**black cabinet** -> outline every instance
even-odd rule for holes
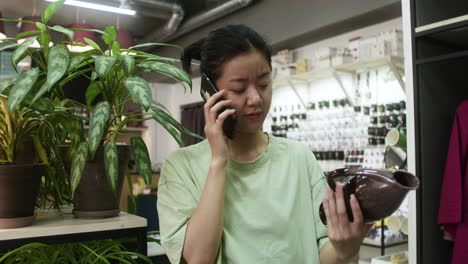
[[[445,241],[437,221],[440,195],[450,136],[456,109],[459,104],[468,98],[468,73],[468,1],[448,0],[444,1],[436,0],[411,0],[409,13],[411,24],[410,28],[403,29],[411,31],[412,64],[414,103],[415,139],[415,170],[422,183],[416,195],[417,221],[417,264],[431,264],[450,263],[452,247],[452,242]]]

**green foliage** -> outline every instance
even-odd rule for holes
[[[187,73],[177,67],[178,59],[163,57],[137,50],[144,47],[159,46],[182,48],[171,44],[157,43],[141,44],[124,50],[116,40],[117,29],[109,25],[104,31],[93,29],[67,29],[60,26],[47,26],[48,21],[65,1],[61,0],[49,5],[43,12],[41,22],[22,21],[9,19],[0,19],[4,21],[28,23],[34,23],[39,29],[18,34],[15,38],[5,39],[0,51],[7,48],[13,50],[11,63],[16,70],[19,61],[28,56],[34,61],[35,68],[20,73],[18,77],[0,81],[0,95],[2,99],[0,118],[0,163],[14,163],[15,142],[22,139],[12,127],[12,118],[20,116],[14,111],[27,113],[27,118],[32,118],[31,125],[34,129],[25,130],[30,134],[39,138],[38,146],[44,149],[43,162],[49,164],[48,177],[43,180],[45,187],[40,192],[44,200],[40,204],[51,202],[58,207],[61,202],[69,201],[81,178],[88,155],[93,160],[97,147],[108,142],[105,149],[107,175],[113,189],[117,189],[116,165],[114,153],[115,145],[124,134],[124,128],[128,122],[151,120],[161,124],[182,147],[181,133],[198,136],[184,128],[172,117],[164,106],[154,100],[150,85],[142,77],[143,73],[152,72],[170,77],[191,90],[191,80]],[[50,31],[57,32],[73,40],[74,32],[90,31],[99,34],[107,47],[100,47],[95,41],[84,39],[93,49],[89,51],[71,54],[66,47],[67,41],[55,41],[54,46],[50,47]],[[132,139],[131,147],[136,159],[137,167],[147,183],[151,180],[151,166],[147,149],[142,139]],[[85,76],[91,81],[86,90],[86,106],[65,97],[63,87],[77,78]],[[90,129],[86,139],[80,119],[72,114],[75,107],[85,107],[91,112]],[[67,177],[58,146],[65,143],[70,146],[71,164],[70,177]],[[129,113],[124,110],[125,105],[131,101],[136,102],[140,107]],[[38,50],[29,47],[36,39],[40,46]],[[20,44],[17,40],[30,34],[35,34]],[[96,98],[103,98],[94,107]]]
[[[152,173],[150,160],[148,151],[146,146],[144,142],[141,138],[142,137],[132,137],[130,141],[131,145],[132,153],[135,160],[137,169],[140,174],[143,178],[146,184],[150,185],[151,183],[152,177]]]
[[[105,144],[104,155],[104,161],[106,172],[107,177],[110,185],[115,196],[116,194],[117,197],[117,191],[118,173],[119,171],[118,154],[116,145],[114,141],[109,141]]]
[[[0,252],[0,263],[10,264],[23,263],[46,264],[85,264],[108,263],[116,263],[137,264],[140,259],[147,263],[152,264],[152,261],[147,257],[135,252],[128,251],[123,244],[124,240],[118,240],[107,239],[100,240],[49,245],[38,243],[30,243],[9,252]]]

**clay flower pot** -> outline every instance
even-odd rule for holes
[[[409,190],[416,190],[419,186],[419,179],[411,173],[401,170],[386,170],[364,169],[338,169],[330,172],[326,175],[328,184],[333,191],[335,188],[336,184],[344,184],[344,192],[345,202],[349,219],[353,221],[352,213],[349,201],[351,194],[354,194],[359,202],[363,215],[365,223],[372,223],[391,215],[399,208]],[[321,204],[319,211],[322,222],[326,225],[327,223],[325,213]]]

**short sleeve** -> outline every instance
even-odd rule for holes
[[[319,249],[328,242],[328,232],[326,226],[322,222],[319,215],[319,209],[322,202],[323,198],[327,197],[327,184],[325,179],[324,174],[317,161],[313,153],[308,149],[308,171],[310,179],[311,187],[311,197],[313,205],[313,213],[316,235],[318,247]]]
[[[168,159],[164,164],[161,170],[160,179],[158,185],[158,196],[157,207],[159,219],[161,239],[162,246],[171,263],[185,263],[182,254],[184,244],[187,225],[190,218],[197,205],[197,202],[184,181],[184,177],[178,173],[176,169]]]

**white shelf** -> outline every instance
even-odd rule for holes
[[[360,60],[352,63],[344,64],[320,70],[296,74],[288,77],[280,78],[274,80],[273,82],[274,86],[280,86],[289,85],[289,81],[295,82],[295,83],[299,81],[304,82],[310,82],[316,80],[327,78],[332,78],[334,72],[347,72],[352,73],[362,69],[369,69],[376,68],[388,65],[392,63],[396,65],[403,65],[404,61],[404,57],[388,56],[384,56],[365,60]]]
[[[418,33],[419,33],[437,28],[450,25],[453,24],[466,21],[468,22],[468,13],[467,15],[463,15],[458,17],[448,19],[440,21],[426,25],[418,27],[415,28],[415,32]]]
[[[280,78],[273,80],[274,87],[279,86],[285,86],[289,85],[289,81],[298,82],[302,82],[306,83],[311,81],[312,80],[317,80],[321,79],[330,78],[332,77],[332,74],[333,68],[328,68],[320,70],[305,72],[306,73],[301,73],[286,77]]]
[[[0,229],[0,241],[47,236],[62,235],[86,233],[91,232],[108,231],[122,229],[145,227],[147,226],[147,222],[146,218],[141,217],[123,212],[120,212],[119,216],[110,218],[98,219],[80,219],[76,218],[71,214],[67,214],[61,213],[55,210],[36,210],[36,218],[32,225],[27,227],[12,229]]]
[[[333,68],[337,71],[352,72],[354,72],[363,69],[369,69],[376,68],[389,65],[390,62],[395,64],[397,65],[401,65],[405,62],[403,57],[388,56],[383,56],[385,57],[380,57],[367,60],[360,60],[352,63],[340,65]]]

